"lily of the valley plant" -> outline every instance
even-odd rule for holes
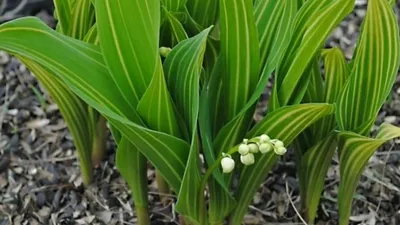
[[[400,129],[388,124],[383,125],[375,138],[370,138],[369,133],[379,110],[391,91],[399,65],[399,33],[396,19],[389,0],[370,0],[355,53],[349,63],[338,48],[323,49],[325,42],[333,30],[354,8],[355,0],[90,0],[55,0],[60,32],[54,31],[35,18],[18,19],[0,26],[0,48],[25,59],[28,67],[34,71],[37,66],[47,72],[46,79],[60,82],[67,92],[100,113],[109,122],[113,136],[117,144],[117,166],[131,189],[139,224],[149,224],[147,192],[147,161],[157,169],[159,189],[163,191],[171,190],[177,197],[176,208],[185,224],[241,224],[252,198],[272,167],[287,150],[295,149],[298,178],[300,184],[302,215],[311,224],[315,222],[326,173],[336,149],[340,160],[340,180],[338,201],[340,224],[347,225],[351,212],[351,204],[358,180],[368,160],[380,145],[400,135]],[[260,122],[253,119],[257,103],[271,77],[273,82],[267,113]],[[81,25],[76,28],[83,36],[75,36],[67,32],[74,18],[84,15],[91,17],[90,28]],[[81,14],[71,13],[81,7],[85,3],[95,10],[92,18],[89,10],[80,10]],[[72,119],[86,121],[81,113]],[[321,76],[320,63],[324,64],[325,74]]]

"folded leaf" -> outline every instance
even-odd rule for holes
[[[202,67],[203,58],[206,46],[207,37],[211,29],[210,27],[194,37],[181,42],[170,52],[164,63],[164,70],[168,85],[168,89],[170,92],[179,111],[186,122],[187,128],[192,136],[193,130],[197,122],[199,106],[199,94],[200,90],[199,83]]]
[[[341,130],[354,131],[359,133],[363,130],[362,135],[368,135],[370,129],[373,123],[364,124],[369,121],[375,118],[379,110],[384,103],[391,90],[395,80],[400,61],[399,36],[399,32],[397,20],[392,8],[387,0],[369,0],[368,5],[367,13],[363,24],[360,39],[358,43],[357,51],[353,60],[352,69],[349,79],[338,101],[337,116],[338,123]]]
[[[322,192],[324,187],[326,174],[331,164],[332,159],[334,154],[337,147],[337,141],[336,143],[337,136],[336,132],[332,132],[331,134],[324,139],[320,141],[309,149],[306,152],[301,158],[301,164],[299,168],[298,167],[299,173],[300,190],[303,206],[302,204],[302,208],[307,211],[306,216],[308,222],[313,224],[317,211]]]
[[[199,219],[199,212],[200,207],[206,207],[205,205],[201,206],[199,205],[200,199],[198,199],[205,196],[199,196],[199,189],[201,180],[201,176],[200,171],[201,171],[201,167],[199,156],[199,148],[200,144],[198,139],[199,137],[196,132],[193,135],[189,154],[183,179],[182,184],[179,191],[178,200],[176,204],[176,211],[182,214],[187,218],[189,218],[192,223],[198,223]]]
[[[152,80],[149,86],[140,101],[137,110],[140,116],[143,120],[147,127],[151,129],[166,133],[176,137],[180,138],[182,137],[181,133],[179,129],[179,125],[182,121],[179,120],[175,107],[169,92],[167,88],[167,85],[164,77],[164,73],[162,69],[161,61],[160,59],[158,66],[158,71],[154,75]]]
[[[117,167],[124,179],[128,184],[132,191],[133,199],[135,206],[146,207],[148,206],[147,191],[148,193],[147,176],[147,161],[145,157],[139,152],[135,145],[130,142],[127,138],[122,138],[118,144],[118,148],[116,154],[116,163]]]
[[[339,137],[340,176],[341,178],[339,188],[339,196],[338,200],[339,206],[339,214],[340,218],[339,223],[341,225],[347,225],[349,222],[349,218],[351,215],[351,205],[354,193],[360,177],[370,158],[379,147],[386,142],[394,138],[400,137],[400,128],[385,123],[381,127],[375,139],[370,138],[351,132],[340,132]]]
[[[47,69],[33,61],[23,57],[18,57],[24,65],[26,65],[29,70],[35,74],[35,76],[49,93],[51,97],[57,105],[68,127],[69,132],[73,138],[73,141],[78,153],[82,175],[85,183],[87,185],[91,182],[92,168],[91,154],[93,137],[91,132],[89,119],[87,105],[72,92],[68,88],[63,81],[56,77]]]

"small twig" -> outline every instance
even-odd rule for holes
[[[262,210],[252,205],[250,205],[249,208],[265,216],[271,217],[275,217],[272,215],[270,214],[272,213],[267,213],[266,210]]]
[[[176,198],[176,196],[171,194],[167,194],[153,191],[149,191],[148,194],[155,195],[163,196],[172,198]]]
[[[376,156],[387,155],[387,156],[395,154],[400,154],[400,150],[393,150],[392,152],[393,147],[395,146],[393,144],[392,146],[389,150],[389,151],[376,152],[375,154]]]
[[[62,162],[66,161],[73,160],[77,159],[77,156],[75,155],[72,156],[59,158],[53,158],[37,160],[20,160],[22,159],[17,160],[18,164],[18,165],[25,164],[29,165],[34,164],[38,164],[46,162]]]
[[[35,188],[30,191],[30,193],[34,193],[44,191],[42,190],[52,189],[69,188],[74,188],[73,184],[59,184],[55,185],[50,185],[42,186],[38,188]]]
[[[388,161],[391,154],[391,152],[394,146],[394,144],[392,144],[392,145],[388,152],[387,153],[385,160],[385,162],[382,169],[382,180],[385,176],[385,172],[387,164]],[[380,188],[380,193],[378,205],[376,209],[376,213],[378,213],[382,200],[383,185],[381,185]]]
[[[286,193],[291,204],[297,215],[300,219],[304,225],[308,225],[307,223],[303,218],[296,208],[293,202],[289,193],[289,189],[287,181],[285,183],[286,189]]]

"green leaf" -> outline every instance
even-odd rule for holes
[[[326,82],[325,87],[325,101],[329,103],[335,102],[340,94],[350,74],[350,70],[343,53],[339,48],[335,47],[334,48],[325,50],[321,53],[324,59],[325,77]]]
[[[265,86],[270,74],[275,70],[280,63],[288,47],[290,47],[289,43],[292,38],[293,30],[297,8],[297,2],[292,0],[286,1],[282,4],[276,4],[276,1],[261,1],[257,0],[255,7],[255,16],[259,35],[261,58],[261,65],[265,64],[263,67],[261,78],[262,80],[261,84]],[[278,96],[276,87],[274,86],[269,104],[270,104],[269,110],[272,111],[277,108],[279,108]],[[281,12],[275,17],[271,16],[271,13]],[[277,76],[275,76],[275,84],[278,84]],[[275,32],[271,32],[265,33],[265,31],[275,30]],[[265,54],[269,54],[267,58]],[[281,18],[278,20],[275,18]]]
[[[268,35],[276,35],[272,38],[269,38],[267,42],[273,42],[272,47],[267,56],[267,61],[261,74],[261,77],[251,97],[247,103],[236,116],[236,117],[221,129],[214,141],[213,147],[215,156],[206,159],[209,166],[214,162],[212,159],[218,156],[224,151],[228,151],[231,147],[235,145],[244,138],[243,135],[246,132],[251,121],[256,103],[259,97],[264,91],[270,75],[278,64],[289,42],[291,34],[290,30],[296,10],[296,4],[287,4],[285,9],[282,14],[285,19],[278,21],[273,21],[279,24],[280,29]],[[215,216],[214,220],[218,222],[223,219],[226,214],[230,212],[233,206],[233,201],[228,193],[223,194],[225,186],[216,173],[212,174],[221,186],[220,188],[213,180],[210,186],[211,195],[216,196],[214,201],[210,201],[210,212]],[[218,81],[222,69],[221,60],[216,65],[215,70],[211,78],[209,86],[210,91],[209,95],[211,100],[210,114],[211,122],[214,126],[212,127],[214,134],[218,129],[217,122],[223,114],[216,111],[219,105],[224,105],[221,95],[222,83]],[[270,28],[260,24],[257,28],[261,31]],[[256,13],[264,13],[268,16],[269,10],[257,10]],[[268,26],[275,27],[275,23],[268,23]],[[264,18],[264,16],[260,16],[256,15],[256,17]],[[258,7],[264,7],[261,3]],[[264,52],[268,49],[262,48]],[[269,36],[262,36],[263,39]]]
[[[56,77],[47,69],[33,61],[23,57],[18,57],[24,65],[26,65],[29,70],[35,74],[35,76],[49,93],[51,97],[57,105],[67,125],[73,139],[74,144],[77,150],[79,158],[81,170],[84,180],[86,186],[91,182],[92,168],[91,156],[92,144],[92,136],[89,124],[88,112],[87,105],[72,92],[68,88],[60,79]]]
[[[336,103],[338,97],[342,91],[350,74],[350,71],[344,55],[340,49],[336,48],[331,49],[322,51],[322,57],[324,58],[325,78],[325,85],[323,93],[318,93],[324,96],[324,102],[331,103]],[[336,126],[336,122],[335,115],[329,115],[316,123],[313,127],[313,132],[312,137],[316,140],[320,140],[328,135]]]
[[[313,224],[317,211],[322,192],[324,187],[326,174],[331,164],[332,158],[335,152],[337,145],[336,138],[337,140],[337,132],[332,132],[332,133],[307,150],[305,154],[301,158],[300,167],[298,168],[299,172],[299,176],[300,190],[302,201],[302,208],[306,210],[307,219],[309,223]]]
[[[72,9],[71,21],[70,22],[69,31],[67,35],[76,39],[83,40],[86,35],[92,26],[94,22],[94,9],[91,0],[78,0],[80,1],[76,1]]]
[[[161,63],[159,59],[158,70],[154,75],[152,80],[149,86],[140,101],[137,109],[138,113],[143,120],[147,127],[151,129],[166,133],[176,137],[181,138],[182,136],[179,127],[180,120],[178,120],[178,116],[176,113],[175,107],[171,97],[168,91]]]
[[[173,12],[177,12],[181,11],[186,4],[187,0],[161,0],[163,6],[165,6],[168,11]]]
[[[259,76],[259,45],[255,21],[254,22],[252,0],[220,0],[220,21],[221,43],[221,56],[223,68],[221,78],[223,84],[222,89],[224,105],[222,105],[225,119],[224,123],[231,120],[239,113],[249,100],[258,82]]]
[[[303,2],[296,15],[294,27],[294,32],[295,34],[291,40],[283,59],[282,64],[279,69],[283,75],[279,78],[279,83],[281,83],[285,73],[289,67],[292,62],[297,50],[302,42],[303,37],[306,32],[308,28],[308,24],[312,22],[313,18],[323,9],[333,1],[331,0],[307,0],[305,4]],[[297,1],[303,1],[299,0]]]
[[[72,14],[72,11],[71,6],[69,1],[63,0],[54,0],[55,12],[57,15],[57,19],[58,21],[57,26],[57,30],[58,30],[62,33],[67,35],[69,33],[70,29],[70,22]]]
[[[338,100],[337,119],[340,129],[357,132],[364,130],[363,135],[367,135],[373,123],[364,124],[366,121],[370,121],[375,118],[379,110],[384,103],[392,88],[396,77],[400,62],[399,35],[398,24],[395,15],[391,6],[387,0],[370,0],[368,6],[367,13],[363,23],[363,27],[353,62],[352,70],[348,81],[345,86],[343,91]]]
[[[84,39],[85,42],[90,43],[97,45],[99,45],[99,38],[97,28],[97,24],[94,24],[90,29],[86,35]]]
[[[199,221],[199,191],[201,175],[199,156],[199,143],[197,129],[197,124],[199,112],[199,97],[200,89],[199,85],[203,59],[206,48],[207,40],[208,35],[212,27],[189,39],[180,42],[169,54],[164,63],[164,70],[166,74],[169,89],[178,109],[186,122],[187,130],[189,130],[191,135],[191,144],[189,156],[186,167],[181,188],[179,192],[177,205],[176,206],[177,211],[189,218],[194,222]]]
[[[208,27],[212,25],[216,22],[218,16],[219,2],[218,0],[187,0],[186,6],[187,8],[188,13],[193,21],[200,26],[200,30],[201,29]]]
[[[0,25],[0,49],[25,57],[40,63],[62,79],[73,92],[107,118],[111,125],[115,127],[137,147],[162,174],[174,190],[177,193],[181,184],[190,147],[186,142],[166,134],[147,129],[132,122],[133,121],[140,124],[141,120],[136,111],[127,104],[114,83],[103,63],[101,54],[96,46],[72,39],[59,34],[48,27],[37,18],[25,18],[16,20]]]
[[[302,17],[303,13],[299,12],[296,25],[300,26],[300,30],[304,31],[304,35],[296,32],[296,37],[300,38],[301,42],[295,43],[295,48],[298,43],[298,46],[291,58],[285,57],[285,62],[287,66],[283,65],[278,73],[278,79],[277,90],[280,105],[295,104],[299,102],[302,98],[298,97],[299,93],[304,93],[301,88],[305,89],[308,86],[301,87],[300,81],[311,61],[325,42],[326,39],[337,25],[352,11],[354,5],[354,1],[342,0],[332,2],[328,5],[309,18],[305,24],[301,26]],[[295,96],[297,96],[293,102],[289,101]],[[312,0],[306,2],[312,4]],[[287,51],[291,52],[292,48]],[[299,89],[298,84],[300,87],[300,92]]]
[[[276,65],[276,61],[280,59],[287,46],[285,45],[276,45],[277,41],[286,42],[285,40],[280,40],[280,38],[290,38],[290,35],[285,35],[291,27],[291,22],[294,18],[296,13],[296,2],[292,0],[289,0],[281,2],[270,0],[256,0],[254,7],[254,17],[258,32],[260,52],[260,64],[262,68],[265,67],[270,68],[272,64],[274,69]],[[267,71],[271,71],[268,68]]]
[[[160,0],[154,0],[141,1],[137,0],[97,0],[96,7],[97,23],[101,46],[105,61],[116,84],[125,99],[131,107],[135,108],[149,84],[156,71],[159,58],[159,45],[160,7]]]
[[[185,171],[183,178],[182,184],[179,191],[178,200],[176,204],[176,211],[182,214],[187,218],[190,218],[191,222],[196,223],[199,221],[199,207],[203,207],[199,205],[199,191],[201,179],[200,169],[199,150],[199,144],[197,132],[195,132],[192,137],[192,141],[189,155]]]
[[[271,138],[276,138],[283,141],[287,147],[302,131],[321,118],[334,112],[334,106],[329,104],[316,103],[312,104],[310,103],[283,107],[276,110],[269,114],[246,134],[246,139],[264,134],[268,134]],[[279,158],[273,151],[261,156],[256,156],[255,164],[244,168],[240,176],[239,186],[235,197],[237,201],[237,207],[232,211],[230,221],[234,224],[240,224],[254,195],[268,172]]]
[[[99,48],[93,45],[78,41],[60,34],[52,30],[37,18],[31,17],[14,20],[0,26],[0,48],[11,53],[17,54],[34,61],[42,65],[47,68],[62,79],[68,86],[72,87],[72,91],[78,94],[83,100],[92,104],[99,104],[99,107],[110,109],[118,114],[130,118],[136,117],[132,112],[133,109],[126,103],[111,78],[105,65]]]
[[[228,186],[225,181],[221,170],[218,168],[213,171],[213,177],[209,178],[212,179],[208,182],[210,194],[209,221],[212,224],[216,224],[221,223],[230,212],[235,206],[235,201],[229,192]],[[207,88],[203,88],[200,98],[200,105],[199,120],[200,130],[202,141],[203,152],[205,157],[208,168],[212,166],[215,162],[218,156],[215,156],[215,152],[212,141],[212,135],[209,111],[209,107],[210,101],[209,92]]]
[[[362,173],[370,158],[379,147],[386,142],[394,138],[400,137],[400,128],[394,126],[389,124],[383,124],[380,129],[375,139],[370,138],[351,132],[340,132],[339,137],[340,176],[341,178],[339,188],[339,197],[338,201],[339,205],[339,214],[340,218],[339,223],[341,225],[347,225],[351,214],[351,205],[353,197],[357,184]]]
[[[178,193],[181,185],[190,149],[190,146],[184,141],[167,134],[145,128],[138,125],[109,112],[105,117],[121,132],[123,136],[127,137],[137,148],[160,172],[163,177],[171,187],[175,193]]]
[[[175,15],[167,10],[167,9],[163,8],[164,15],[165,19],[163,25],[162,23],[160,34],[160,38],[162,46],[167,46],[172,48],[177,44],[182,41],[188,38],[188,36],[181,22],[177,19]]]
[[[206,45],[207,37],[211,29],[210,27],[194,37],[181,42],[170,52],[164,63],[164,70],[168,85],[168,89],[170,92],[179,111],[186,122],[187,129],[193,134],[193,129],[197,122],[199,103],[199,94],[200,90],[199,83],[202,67],[202,63]]]
[[[320,58],[321,57],[317,56],[312,61],[309,67],[306,71],[310,74],[308,80],[309,78],[308,86],[306,91],[302,102],[305,103],[318,103],[325,102],[324,95],[324,84],[321,73],[320,64]],[[308,77],[305,74],[304,77]]]
[[[148,193],[147,176],[147,161],[145,157],[138,150],[135,145],[131,143],[128,139],[124,137],[118,144],[118,148],[116,154],[116,165],[122,176],[129,186],[132,191],[133,198],[135,206],[146,207],[148,206],[148,201],[147,197]]]

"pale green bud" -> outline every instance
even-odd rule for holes
[[[261,143],[265,143],[269,141],[270,139],[270,137],[268,135],[264,134],[260,136],[260,141]]]
[[[259,151],[263,154],[267,153],[272,150],[272,148],[271,144],[267,143],[261,143],[259,146]]]
[[[274,152],[278,155],[284,155],[287,151],[288,150],[284,147],[278,147],[274,149]]]
[[[240,156],[240,158],[241,162],[245,165],[250,165],[254,164],[255,160],[254,155],[250,153],[249,154],[243,155]]]
[[[280,147],[284,147],[284,143],[282,141],[278,140],[274,142],[275,147],[279,148]]]
[[[160,55],[166,58],[171,51],[173,49],[166,47],[160,47],[159,49]]]
[[[250,149],[248,145],[246,144],[240,144],[238,150],[238,151],[241,155],[245,155],[249,153]]]
[[[228,173],[232,172],[235,166],[235,164],[234,160],[230,157],[225,157],[221,160],[221,164],[223,172],[224,173]]]
[[[247,146],[249,146],[249,152],[252,153],[256,153],[260,150],[259,149],[258,145],[254,143],[251,143]]]

